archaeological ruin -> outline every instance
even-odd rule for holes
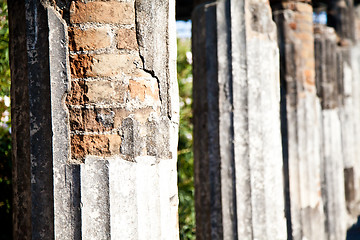
[[[223,0],[66,0],[8,0],[10,35],[13,179],[13,235],[16,240],[41,239],[73,240],[87,239],[119,239],[166,240],[179,239],[178,222],[177,154],[179,118],[179,104],[176,71],[176,19],[192,19],[194,157],[196,240],[238,239],[250,240],[345,240],[349,229],[355,224],[360,213],[360,28],[360,0]],[[318,15],[325,16],[321,21],[316,21]]]

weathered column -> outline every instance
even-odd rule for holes
[[[339,91],[340,111],[340,116],[342,132],[342,139],[344,167],[346,205],[348,212],[348,227],[357,221],[357,217],[360,213],[359,202],[360,204],[360,149],[358,145],[360,138],[360,75],[358,70],[359,66],[359,54],[360,49],[355,38],[355,17],[353,0],[332,0],[329,5],[328,15],[329,20],[328,25],[334,27],[339,38],[337,50],[338,58],[338,83],[340,87]]]
[[[354,140],[355,156],[353,169],[354,173],[353,179],[349,181],[351,183],[345,185],[348,186],[353,186],[353,189],[347,187],[346,191],[346,195],[348,206],[352,218],[353,224],[357,218],[355,217],[360,215],[360,149],[359,145],[360,141],[360,8],[358,5],[356,8],[356,13],[354,21],[356,24],[353,30],[356,34],[355,36],[354,45],[350,50],[351,54],[351,58],[353,78],[353,106],[354,128],[354,132],[355,138]],[[344,173],[347,181],[351,175],[347,173],[352,171],[345,171]],[[352,185],[351,182],[355,183]]]
[[[321,175],[322,181],[322,194],[324,202],[324,207],[326,219],[325,223],[325,227],[327,235],[327,239],[346,239],[346,208],[345,199],[343,163],[343,148],[341,140],[342,130],[339,114],[339,90],[337,66],[338,66],[336,49],[337,47],[337,37],[333,28],[328,27],[321,25],[316,25],[314,29],[315,43],[316,81],[317,93],[320,98],[322,110],[321,114],[322,118],[322,133],[321,137],[322,147]]]
[[[276,37],[276,27],[271,17],[271,10],[267,0],[223,0],[198,7],[193,16],[194,88],[193,94],[194,108],[194,127],[195,195],[197,230],[197,239],[287,239],[284,203],[283,178],[279,107],[280,96],[279,81],[279,58]]]
[[[328,6],[328,15],[327,17],[328,21],[328,25],[334,28],[338,35],[340,37],[344,40],[355,40],[355,33],[354,28],[355,30],[354,11],[354,0],[330,0],[327,2]]]
[[[310,1],[284,1],[273,5],[274,18],[277,24],[281,64],[282,112],[282,133],[284,153],[284,163],[287,168],[285,181],[288,182],[286,191],[288,200],[287,206],[290,210],[287,215],[290,239],[298,240],[303,239],[325,239],[323,200],[321,196],[321,179],[320,164],[321,154],[320,149],[321,120],[319,100],[316,95],[315,76],[314,43],[312,15],[313,11]]]
[[[33,0],[17,1],[9,1],[10,39],[10,49],[12,80],[13,179],[14,183],[14,239],[178,239],[177,214],[178,197],[177,192],[176,154],[178,121],[178,98],[176,76],[175,1],[145,0],[105,1],[47,1]]]

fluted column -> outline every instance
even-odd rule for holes
[[[194,96],[194,136],[195,192],[197,231],[197,239],[286,239],[286,225],[284,209],[283,172],[280,127],[279,104],[280,99],[279,78],[279,57],[276,39],[276,27],[272,19],[270,6],[267,0],[223,0],[198,7],[193,15]]]
[[[337,37],[333,28],[328,27],[321,25],[316,25],[314,29],[316,73],[316,85],[318,95],[321,101],[322,133],[321,137],[322,147],[321,175],[322,181],[322,194],[324,202],[324,207],[326,219],[325,223],[325,227],[327,235],[327,239],[346,239],[346,210],[344,180],[344,172],[342,136],[342,128],[340,120],[339,101],[339,94],[338,73],[337,69],[338,61],[336,49],[337,47]]]
[[[339,87],[339,105],[342,135],[342,142],[343,152],[346,205],[348,212],[347,226],[350,227],[353,223],[357,221],[357,216],[360,215],[360,210],[359,206],[360,200],[360,150],[359,146],[360,136],[360,87],[359,60],[359,45],[356,36],[354,5],[353,0],[333,0],[329,6],[329,21],[328,25],[334,27],[338,37],[338,45],[336,49],[337,53],[338,61],[337,67],[338,75],[337,79]]]
[[[286,174],[287,187],[286,191],[288,200],[286,205],[289,210],[287,216],[288,223],[289,239],[299,240],[304,239],[325,239],[324,219],[325,220],[321,190],[321,125],[320,102],[316,95],[315,76],[314,42],[312,17],[313,11],[310,1],[283,1],[279,3],[274,3],[273,8],[274,17],[277,24],[281,63],[282,113],[282,133],[284,153],[284,162],[287,167]]]

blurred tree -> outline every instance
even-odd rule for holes
[[[178,172],[179,204],[179,215],[180,237],[182,240],[195,239],[195,219],[194,196],[193,160],[193,152],[192,147],[193,143],[192,130],[193,132],[192,117],[192,68],[191,43],[190,39],[178,39],[177,75],[179,84],[180,104],[180,123],[179,132],[178,155]]]
[[[5,0],[0,0],[0,240],[8,240],[12,239],[12,213],[11,209],[12,203],[11,166],[11,146],[10,123],[10,79],[9,56],[8,50],[9,36],[9,31],[7,11],[7,5]]]
[[[7,7],[6,0],[0,0],[0,96],[9,96],[10,94],[10,79],[9,56],[8,47],[9,41],[9,28],[8,24]]]

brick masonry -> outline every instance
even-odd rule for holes
[[[71,153],[72,159],[81,163],[87,155],[101,156],[122,155],[125,159],[129,159],[128,147],[122,146],[130,139],[124,140],[125,136],[132,135],[136,136],[131,144],[138,140],[139,144],[138,149],[130,158],[147,154],[146,146],[149,138],[147,131],[149,119],[159,117],[161,105],[158,80],[143,69],[143,63],[140,57],[136,29],[134,1],[123,2],[113,1],[97,1],[85,3],[80,1],[73,1],[70,6],[69,33],[69,42],[71,78],[71,89],[66,99],[66,103],[69,113],[71,136]],[[121,128],[129,118],[136,122],[137,127],[128,129]],[[123,131],[133,131],[127,134]]]

